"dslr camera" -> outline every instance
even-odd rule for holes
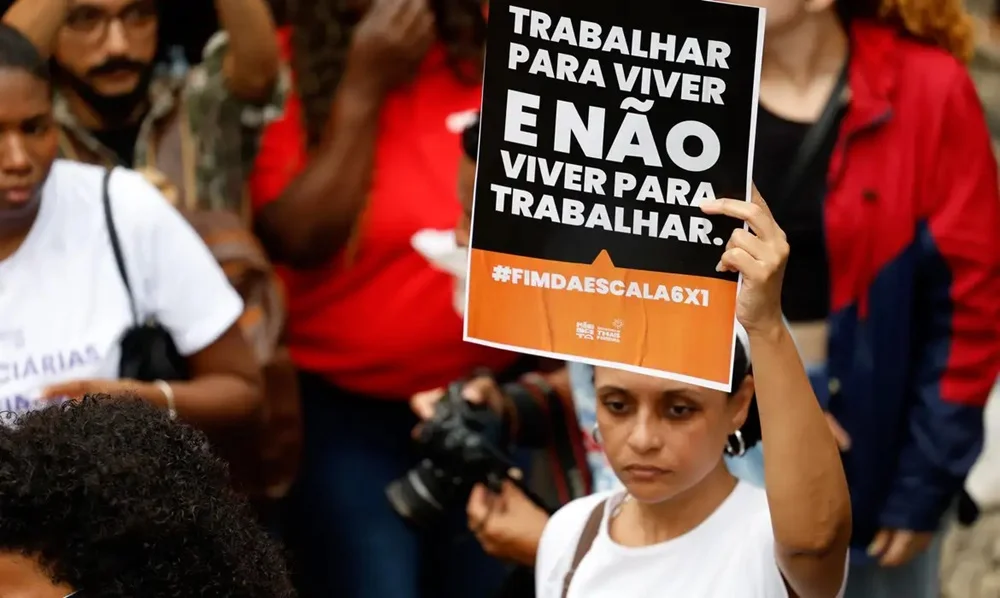
[[[449,386],[447,394],[437,404],[432,417],[418,427],[416,441],[425,457],[418,465],[388,486],[386,492],[388,499],[396,513],[415,526],[422,528],[432,527],[444,513],[465,503],[474,484],[481,483],[497,493],[515,465],[505,448],[508,444],[506,425],[502,417],[485,406],[472,404],[461,397],[462,383],[455,383]]]

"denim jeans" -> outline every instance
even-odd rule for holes
[[[939,532],[928,549],[900,567],[890,568],[879,567],[863,551],[852,547],[848,583],[844,598],[939,598],[939,571],[943,534]],[[764,487],[763,453],[759,443],[740,458],[726,458],[729,469],[735,476],[759,486]],[[825,392],[829,385],[825,366],[807,366],[807,371],[816,392]]]
[[[501,586],[508,569],[501,563],[487,556],[467,528],[464,503],[456,506],[436,528],[423,533],[412,528],[392,510],[384,492],[387,485],[416,465],[418,457],[410,434],[417,421],[405,401],[385,401],[357,396],[347,396],[316,376],[304,374],[300,377],[304,423],[304,455],[300,477],[288,500],[286,536],[301,598],[466,598],[473,596],[488,598]]]

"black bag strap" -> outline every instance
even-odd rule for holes
[[[572,580],[575,575],[577,568],[591,548],[599,532],[600,526],[603,520],[603,516],[607,500],[603,500],[592,510],[586,522],[578,542],[572,563],[564,579],[562,594],[562,598],[567,598]]]
[[[843,97],[848,81],[848,62],[845,62],[829,98],[819,118],[809,129],[804,137],[796,154],[795,159],[788,171],[780,201],[788,201],[796,190],[807,170],[812,163],[823,144],[830,134],[833,127],[838,121],[838,114],[843,105]]]
[[[109,183],[114,168],[108,168],[103,178],[102,189],[102,197],[105,220],[118,271],[127,291],[134,324],[139,326],[139,317],[134,296],[125,265],[123,254],[115,225],[110,200]]]

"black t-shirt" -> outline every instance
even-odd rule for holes
[[[120,160],[121,165],[131,168],[134,164],[135,154],[135,148],[140,128],[140,124],[136,124],[119,128],[94,131],[90,133],[107,148],[111,150]]]
[[[790,322],[824,320],[829,314],[830,281],[825,241],[823,207],[827,189],[827,173],[844,110],[842,109],[811,163],[805,169],[795,188],[784,198],[789,170],[812,123],[789,122],[759,106],[753,174],[755,183],[762,196],[767,202],[778,224],[786,233],[791,251],[785,275],[782,296],[783,311]]]

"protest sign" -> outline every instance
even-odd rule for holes
[[[764,25],[764,9],[704,0],[653,2],[646,0],[503,0],[491,2],[470,255],[465,340],[529,353],[611,366],[726,390],[730,388],[738,275],[715,271],[732,231],[743,223],[727,217],[705,215],[698,206],[716,197],[748,200]]]

